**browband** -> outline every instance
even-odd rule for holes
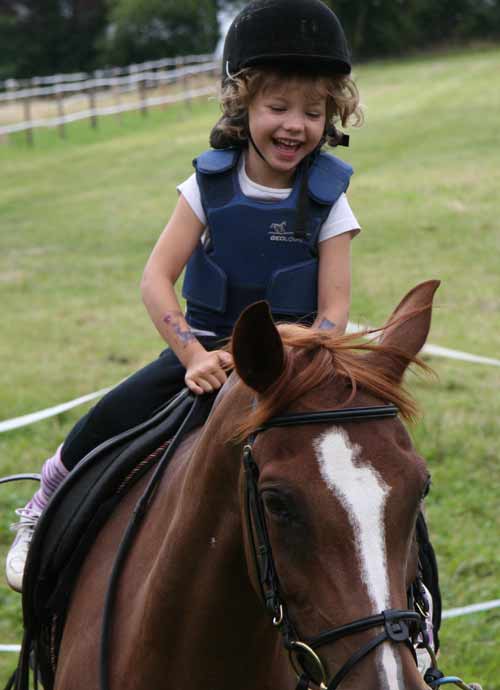
[[[315,412],[299,413],[295,413],[274,417],[257,428],[254,433],[257,433],[275,427],[284,427],[297,425],[323,423],[331,421],[341,421],[346,422],[396,417],[399,411],[395,405],[390,404],[380,406],[347,408],[334,410],[326,410]]]

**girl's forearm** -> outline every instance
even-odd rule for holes
[[[173,350],[186,369],[194,356],[205,350],[192,331],[185,318],[180,306],[174,287],[170,281],[166,280],[159,285],[157,281],[152,283],[145,279],[141,286],[142,298],[148,312],[156,328],[161,336]]]
[[[313,324],[313,327],[321,329],[335,331],[335,334],[340,335],[344,335],[348,322],[348,309],[343,309],[342,311],[334,310],[320,310]]]

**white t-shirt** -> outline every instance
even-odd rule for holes
[[[351,231],[353,237],[360,232],[360,226],[350,207],[346,196],[343,192],[337,201],[333,206],[320,231],[318,241],[322,242],[332,237]],[[292,188],[274,188],[261,185],[250,179],[246,172],[244,163],[245,157],[241,155],[238,165],[238,178],[241,191],[247,197],[270,201],[280,201],[287,198],[292,193]],[[199,187],[195,173],[177,187],[178,192],[182,194],[199,220],[206,226],[208,222],[202,205]]]

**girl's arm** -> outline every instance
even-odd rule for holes
[[[204,229],[203,225],[194,213],[182,194],[171,217],[159,238],[146,264],[141,284],[141,290],[143,301],[152,320],[161,336],[170,346],[186,369],[186,383],[193,392],[200,394],[218,389],[227,380],[225,369],[233,364],[229,353],[218,351],[208,352],[201,344],[191,330],[184,317],[174,288],[175,284],[198,242]]]
[[[345,232],[326,240],[318,244],[319,258],[318,293],[318,314],[313,326],[317,328],[334,329],[337,334],[342,335],[345,331],[348,322],[351,294],[351,232]]]

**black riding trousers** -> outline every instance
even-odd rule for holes
[[[65,467],[70,470],[89,452],[103,442],[147,420],[163,405],[184,387],[185,369],[172,350],[167,349],[155,360],[132,375],[109,392],[83,417],[74,426],[63,443],[61,454],[62,461]],[[197,338],[208,351],[220,348],[222,343],[219,337],[202,336]]]

